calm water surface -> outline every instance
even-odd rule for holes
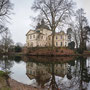
[[[51,90],[58,90],[56,89],[65,90],[90,90],[90,57],[76,57],[78,58],[72,57],[28,57],[14,57],[10,58],[7,56],[3,56],[0,60],[0,70],[6,71],[10,71],[11,72],[10,75],[11,78],[14,79],[19,82],[26,84],[31,85],[35,87],[39,87],[46,90],[50,89]]]

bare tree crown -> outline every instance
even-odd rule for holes
[[[40,12],[41,17],[45,19],[43,20],[47,20],[46,21],[52,30],[52,28],[53,28],[57,29],[56,28],[59,24],[60,23],[64,21],[64,20],[70,16],[73,11],[73,7],[75,3],[71,0],[35,0],[34,5],[33,4],[32,9],[36,11],[39,10]]]
[[[14,5],[9,1],[11,0],[0,0],[0,21],[1,21],[6,18],[4,17],[8,17],[10,14],[10,10],[12,9],[12,5]]]
[[[66,19],[70,17],[73,11],[74,2],[71,0],[35,0],[35,1],[32,7],[33,10],[41,12],[39,14],[39,18],[43,18],[47,23],[47,24],[52,31],[52,47],[54,47],[54,37],[56,28],[61,25],[61,23],[67,22],[66,21]]]
[[[5,20],[8,20],[6,18],[8,17],[9,18],[10,13],[11,15],[11,11],[13,4],[9,1],[11,0],[0,0],[0,34],[8,29],[4,26],[6,25],[2,23],[5,23]]]

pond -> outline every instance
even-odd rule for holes
[[[90,90],[90,57],[23,57],[25,56],[21,57],[18,56],[14,57],[2,56],[0,60],[0,70],[7,71],[11,72],[10,73],[10,77],[15,80],[22,83],[30,85],[35,87],[42,88],[42,90],[59,90],[57,89],[64,90]]]

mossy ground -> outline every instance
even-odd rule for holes
[[[0,90],[12,90],[10,88],[6,86],[7,87],[4,87],[0,88]]]
[[[6,79],[7,73],[6,73],[2,71],[0,71],[0,90],[11,90],[8,85],[7,86]]]

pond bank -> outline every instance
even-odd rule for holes
[[[82,54],[80,54],[75,51],[68,48],[54,48],[52,51],[52,48],[46,48],[42,47],[44,48],[24,48],[22,54],[22,55],[35,56],[81,56],[90,55],[90,52],[88,51],[84,51],[84,53]],[[19,54],[20,56],[20,53]]]
[[[8,75],[5,75],[7,74],[2,71],[0,71],[0,90],[41,90],[39,89],[38,89],[29,85],[23,84],[14,80],[10,78],[7,78]]]
[[[36,88],[35,88],[29,85],[23,84],[14,80],[10,78],[8,79],[10,86],[11,90],[41,90]]]

